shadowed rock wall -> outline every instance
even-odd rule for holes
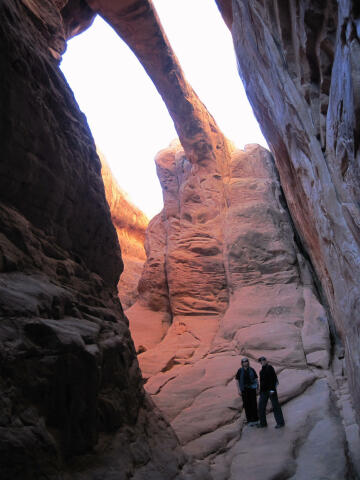
[[[0,185],[2,201],[18,210],[35,226],[54,238],[58,245],[78,256],[95,272],[112,285],[116,281],[122,268],[121,257],[113,237],[115,233],[106,206],[100,174],[101,166],[84,116],[80,113],[63,77],[56,72],[57,64],[52,55],[54,48],[65,48],[60,13],[48,1],[41,4],[41,16],[37,17],[20,2],[18,7],[11,9],[6,1],[2,7],[1,31],[2,39],[2,71],[7,73],[1,77],[2,104],[0,121],[2,138],[6,139],[2,152]],[[66,180],[71,170],[71,181]],[[70,167],[76,161],[76,170]],[[96,212],[104,212],[103,216]]]
[[[218,0],[218,4],[232,33],[240,72],[247,94],[263,132],[274,154],[286,198],[298,232],[316,270],[338,334],[346,350],[347,368],[356,407],[360,401],[359,299],[360,289],[360,229],[359,191],[360,79],[359,69],[360,59],[359,27],[360,15],[358,2],[349,0],[331,1],[276,1]]]
[[[59,12],[65,2],[6,0],[0,3],[0,134],[2,149],[0,167],[0,477],[4,480],[108,478],[166,479],[179,478],[186,472],[186,478],[196,478],[185,464],[186,460],[171,429],[144,392],[134,348],[116,289],[122,263],[117,237],[106,201],[100,163],[90,131],[58,66],[58,60],[64,48],[66,27]],[[81,2],[70,2],[81,6]]]

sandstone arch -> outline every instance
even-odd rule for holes
[[[315,293],[305,256],[293,238],[290,216],[281,197],[279,181],[270,154],[252,146],[245,152],[235,152],[184,78],[149,1],[74,0],[66,1],[4,0],[0,7],[1,62],[8,77],[1,77],[1,136],[5,141],[0,169],[1,191],[0,377],[1,405],[0,467],[4,478],[37,478],[39,471],[50,478],[89,478],[131,475],[135,478],[238,478],[240,470],[251,476],[256,453],[266,448],[269,463],[255,471],[258,479],[279,475],[288,478],[307,478],[306,463],[312,461],[318,476],[354,478],[357,465],[356,430],[340,358],[333,359],[333,371],[328,370],[330,357],[327,315]],[[279,8],[283,3],[235,2],[218,2],[234,36],[242,75],[255,111],[271,144],[292,216],[319,276],[335,323],[345,342],[354,398],[358,398],[357,322],[352,315],[356,311],[357,283],[354,273],[357,262],[357,157],[358,111],[357,98],[358,10],[350,0],[313,9],[311,1],[287,12],[308,40],[305,51],[308,68],[299,73],[298,62],[304,55]],[[100,175],[100,166],[91,135],[57,66],[67,37],[90,25],[94,11],[99,11],[131,46],[154,81],[175,122],[182,146],[173,146],[158,157],[160,175],[170,186],[164,212],[149,229],[161,233],[155,242],[171,246],[160,282],[163,330],[140,357],[148,389],[172,423],[185,450],[196,454],[197,461],[192,464],[179,446],[175,434],[144,391],[126,319],[116,296],[116,282],[123,266]],[[283,455],[276,457],[279,439],[269,436],[260,441],[243,428],[244,442],[239,441],[239,405],[231,382],[239,353],[246,352],[253,358],[270,344],[269,352],[286,386],[282,392],[288,417],[294,419],[281,441]],[[203,279],[188,297],[175,267],[178,258],[191,281],[193,257]],[[170,180],[182,177],[181,208],[172,205],[172,194],[179,195]],[[343,65],[349,82],[345,93],[352,94],[352,103],[338,87]],[[141,300],[147,314],[153,310],[150,295]],[[68,463],[69,457],[95,449],[95,453]],[[309,13],[323,26],[317,38]],[[260,323],[271,343],[261,343]],[[213,290],[205,292],[205,286],[216,273]],[[273,91],[267,89],[269,71],[273,71]],[[159,365],[154,345],[167,361]],[[319,400],[325,407],[321,414],[313,407]],[[329,461],[313,455],[317,447]],[[346,245],[338,259],[333,255]],[[334,51],[334,67],[329,75]]]

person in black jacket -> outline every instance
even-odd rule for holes
[[[257,402],[256,398],[256,394],[258,386],[258,377],[254,369],[250,365],[249,361],[246,357],[241,360],[241,368],[237,372],[235,377],[237,381],[239,392],[241,394],[245,411],[246,418],[249,426],[253,426],[257,425],[258,421]]]
[[[274,369],[267,361],[266,357],[260,357],[258,360],[262,366],[260,373],[260,388],[259,411],[260,423],[257,427],[262,428],[267,427],[266,412],[266,408],[269,397],[273,407],[273,411],[276,422],[275,428],[282,428],[285,424],[281,407],[279,403],[276,388],[278,384],[278,380]]]

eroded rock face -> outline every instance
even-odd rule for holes
[[[105,192],[106,198],[109,205],[113,224],[115,227],[121,250],[124,269],[118,283],[118,287],[119,297],[124,310],[130,307],[136,300],[138,296],[138,284],[146,257],[144,245],[145,239],[145,231],[149,221],[142,211],[133,205],[128,197],[125,193],[119,186],[112,173],[110,168],[103,155],[99,154],[101,160],[102,168],[101,174],[104,182]]]
[[[156,160],[164,195],[164,210],[150,225],[147,235],[147,262],[143,271],[152,294],[141,294],[138,303],[128,310],[131,331],[138,351],[141,370],[147,379],[146,388],[174,428],[185,450],[211,469],[212,478],[225,480],[243,478],[304,478],[311,475],[306,465],[316,469],[315,478],[350,478],[347,470],[360,460],[356,450],[359,445],[358,433],[340,361],[331,359],[330,336],[327,314],[320,302],[309,265],[296,242],[293,227],[271,154],[259,146],[248,146],[245,151],[234,150],[231,157],[229,179],[217,178],[212,189],[226,190],[227,206],[220,216],[212,217],[212,205],[196,200],[201,196],[202,182],[195,184],[191,165],[180,145],[172,144],[169,148],[160,152]],[[280,437],[272,432],[255,431],[245,425],[234,377],[243,355],[249,357],[254,368],[258,370],[257,358],[265,354],[279,374],[279,399],[285,405],[286,429]],[[162,311],[155,312],[153,307],[157,294],[161,299]],[[214,243],[212,233],[222,229],[222,242]],[[315,459],[313,452],[319,448],[322,454]],[[348,461],[345,453],[353,448]],[[270,414],[269,419],[272,431],[274,425]],[[199,214],[207,220],[199,223]],[[168,302],[164,301],[167,292]]]
[[[80,111],[56,61],[65,44],[65,30],[59,10],[65,2],[5,0],[0,4],[0,65],[2,70],[0,100],[0,133],[2,148],[0,170],[0,476],[4,480],[23,480],[45,478],[122,478],[155,479],[184,478],[197,478],[179,447],[173,432],[144,392],[134,348],[116,289],[122,263],[116,232],[112,223],[101,177],[101,165],[84,116]]]
[[[339,394],[338,402],[344,401],[342,384],[345,379],[337,369],[335,377],[329,371],[329,340],[326,316],[313,286],[312,265],[307,262],[307,254],[297,239],[284,205],[280,209],[276,189],[261,199],[263,209],[244,202],[247,211],[242,210],[233,198],[251,199],[254,192],[239,188],[232,198],[231,147],[186,81],[162,29],[151,2],[145,0],[116,3],[112,0],[91,0],[90,5],[106,19],[134,51],[161,94],[173,119],[184,151],[167,151],[157,160],[166,198],[164,212],[149,225],[152,233],[147,240],[148,263],[140,283],[141,299],[128,311],[144,375],[148,378],[147,387],[170,420],[186,449],[209,463],[216,478],[238,478],[240,465],[229,468],[236,456],[235,444],[240,447],[231,379],[239,363],[234,353],[244,352],[253,357],[260,351],[269,350],[269,357],[282,373],[286,386],[283,399],[290,399],[307,389],[315,381],[316,390],[322,388],[330,413],[333,387]],[[297,205],[296,227],[300,228],[302,242],[311,253],[315,266],[326,265],[321,241],[331,245],[328,235],[319,242],[316,219],[306,199],[309,189],[314,188],[315,211],[329,220],[315,180],[305,185],[297,180],[298,174],[308,180],[306,169],[297,167],[314,146],[310,135],[302,142],[303,125],[293,126],[264,106],[271,104],[280,110],[283,103],[292,113],[295,125],[302,113],[301,105],[292,103],[294,97],[285,98],[282,91],[287,79],[279,76],[279,93],[268,100],[261,98],[256,103],[263,116],[258,116],[272,146],[278,144],[282,155],[286,150],[283,138],[268,126],[277,121],[281,128],[287,128],[291,146],[286,154],[286,173],[293,180],[284,187],[292,212]],[[263,27],[256,14],[246,18],[245,27],[252,30],[247,36],[242,29],[244,23],[234,9],[251,10],[250,2],[229,2],[218,0],[228,26],[237,25],[239,39],[249,46],[249,54],[241,58],[250,81],[252,56],[263,62],[269,42],[256,32]],[[313,450],[313,439],[318,437],[316,412],[309,401],[304,411],[312,419],[310,432],[292,425],[293,434],[284,443],[285,463],[275,461],[275,476],[294,475],[300,477],[308,474],[294,460],[286,471],[293,450],[287,444],[306,444],[304,456]],[[329,478],[348,474],[344,452],[352,435],[335,416],[324,416],[323,428],[335,442],[340,470],[328,467]],[[263,85],[278,78],[272,55],[279,55],[275,43],[268,55],[267,72],[257,78]],[[318,273],[324,289],[328,290],[329,266]],[[305,19],[311,30],[320,31],[311,22],[318,21],[315,8]],[[266,479],[271,469],[269,465],[256,473]],[[312,59],[311,48],[320,44],[312,39],[306,49]],[[258,444],[262,459],[266,450],[266,440]],[[309,115],[304,121],[309,128],[317,124]],[[289,25],[290,16],[282,11],[283,25]],[[331,38],[332,18],[326,17],[328,33]],[[268,4],[270,20],[273,24],[273,4]],[[321,388],[319,381],[322,375],[330,378]],[[310,88],[305,97],[311,102],[313,92]],[[348,423],[358,433],[353,417]],[[232,318],[237,311],[243,314],[239,320]],[[298,147],[303,150],[299,157],[295,154]],[[219,449],[225,452],[224,456],[216,455]],[[279,167],[282,180],[285,171]],[[240,329],[244,337],[236,337]],[[263,8],[259,1],[254,8]],[[346,289],[344,284],[340,288],[344,294]],[[333,193],[327,190],[328,199]]]
[[[345,347],[348,371],[355,405],[360,405],[360,385],[358,380],[360,368],[359,333],[360,253],[359,236],[360,214],[358,201],[359,195],[360,76],[359,71],[360,58],[359,27],[360,15],[358,2],[348,0],[324,2],[287,2],[237,1],[217,0],[231,29],[241,75],[249,99],[266,138],[273,152],[289,207],[297,229],[319,277],[337,331]]]
[[[147,0],[136,2],[132,0],[116,3],[111,0],[92,0],[88,4],[103,16],[134,52],[153,81],[168,109],[186,154],[185,165],[181,166],[192,179],[187,184],[182,212],[175,215],[170,214],[169,220],[183,224],[196,222],[198,226],[197,245],[192,247],[199,250],[208,249],[208,264],[194,265],[194,256],[181,248],[177,251],[176,228],[173,232],[175,241],[170,246],[174,260],[173,265],[183,263],[183,268],[175,268],[166,274],[178,276],[179,285],[181,274],[183,284],[181,297],[178,302],[174,294],[170,296],[172,305],[168,306],[168,300],[162,301],[155,307],[157,323],[166,326],[169,308],[187,313],[212,312],[224,309],[227,294],[223,287],[222,274],[215,280],[221,267],[219,246],[223,243],[223,232],[219,222],[227,202],[225,189],[218,188],[216,184],[222,179],[226,181],[229,177],[229,163],[231,146],[222,133],[211,115],[186,80],[178,61],[168,41],[152,3]],[[158,276],[155,282],[144,275],[139,285],[139,291],[149,298],[154,290],[162,290],[162,271],[159,267]],[[196,295],[188,291],[190,285],[198,280],[202,278],[204,290]],[[164,189],[167,195],[175,194],[170,209],[176,208],[176,188],[169,184]],[[190,228],[186,235],[183,229],[181,242],[192,243],[193,230]],[[212,292],[207,292],[207,282],[210,278],[216,285]],[[161,226],[156,238],[160,246]],[[141,301],[137,307],[144,313]],[[164,172],[159,174],[166,177],[166,166]],[[211,208],[202,208],[207,203]],[[159,301],[156,294],[155,303]],[[154,336],[151,331],[149,338]],[[158,163],[158,169],[163,168]],[[165,298],[169,298],[166,291]],[[164,298],[163,291],[160,297]],[[190,297],[187,303],[186,296]],[[181,254],[183,258],[177,258]]]
[[[143,390],[134,349],[115,288],[122,265],[100,177],[100,166],[89,131],[54,61],[63,51],[66,37],[87,27],[94,15],[83,1],[4,1],[0,6],[1,63],[10,78],[1,78],[1,136],[6,140],[1,168],[1,341],[0,400],[1,404],[0,467],[4,478],[38,478],[39,472],[57,478],[133,478],[138,479],[207,478],[228,479],[249,478],[308,478],[314,475],[331,479],[350,478],[359,463],[358,427],[354,421],[341,359],[330,357],[328,319],[314,286],[311,268],[294,238],[294,232],[270,155],[262,149],[253,148],[235,153],[185,79],[149,1],[88,0],[90,6],[101,13],[130,45],[154,81],[175,122],[184,151],[174,146],[158,157],[159,174],[166,193],[165,211],[151,222],[146,243],[148,262],[140,286],[140,300],[128,310],[148,390],[176,431],[185,450],[202,462],[202,468],[192,466],[179,448],[176,437]],[[326,169],[320,165],[319,182],[304,184],[305,168],[296,170],[318,140],[307,132],[309,143],[300,140],[309,123],[302,124],[302,96],[293,112],[295,127],[285,139],[275,129],[268,131],[274,150],[286,155],[277,159],[291,209],[305,212],[305,217],[294,216],[324,286],[337,268],[326,264],[326,255],[316,229],[309,220],[313,220],[309,197],[329,220],[323,199],[303,194],[318,187]],[[287,428],[279,432],[255,432],[244,426],[234,379],[241,354],[253,359],[264,352],[277,369]],[[265,107],[273,101],[291,110],[293,91],[287,100],[284,91],[256,105],[265,112],[262,125],[287,125],[285,113],[280,119]],[[252,27],[246,40],[257,52],[268,31],[260,16],[252,15]],[[257,8],[259,3],[233,2],[236,9],[227,4],[226,19],[233,29],[243,8]],[[343,53],[357,35],[350,27],[343,31]],[[249,55],[249,71],[267,56]],[[305,83],[306,97],[311,105],[316,95]],[[261,80],[276,79],[277,71],[268,71]],[[263,41],[264,50],[276,36]],[[354,18],[358,12],[354,8],[346,18]],[[289,86],[284,75],[278,83]],[[289,196],[290,186],[298,203]],[[297,160],[295,168],[287,159]],[[95,454],[73,458],[91,451]]]

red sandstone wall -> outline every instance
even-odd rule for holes
[[[336,331],[341,338],[343,347],[339,347],[339,356],[345,350],[355,404],[359,406],[360,396],[359,372],[360,368],[359,334],[360,254],[359,232],[360,214],[358,201],[360,192],[359,149],[360,102],[359,91],[359,66],[360,50],[358,25],[359,11],[356,1],[344,0],[337,2],[283,2],[241,1],[232,1],[232,33],[241,76],[249,99],[266,138],[274,154],[281,181],[294,222],[318,275],[325,300],[328,304]],[[226,10],[230,2],[219,2]]]
[[[116,290],[122,263],[116,231],[112,223],[101,177],[101,166],[90,131],[58,66],[58,60],[65,46],[65,29],[58,7],[65,2],[5,0],[0,3],[0,135],[1,141],[0,192],[0,476],[2,480],[36,480],[41,478],[87,479],[139,474],[154,480],[175,478],[184,467],[186,460],[171,429],[145,394],[133,344]]]
[[[100,155],[102,166],[102,177],[104,182],[106,198],[110,208],[112,221],[115,227],[121,249],[122,257],[124,265],[124,269],[118,283],[118,287],[119,297],[124,309],[129,308],[136,300],[138,296],[137,287],[146,257],[144,245],[145,239],[145,232],[148,225],[149,221],[142,211],[133,205],[130,200],[120,187],[114,178],[110,169],[103,155]]]

